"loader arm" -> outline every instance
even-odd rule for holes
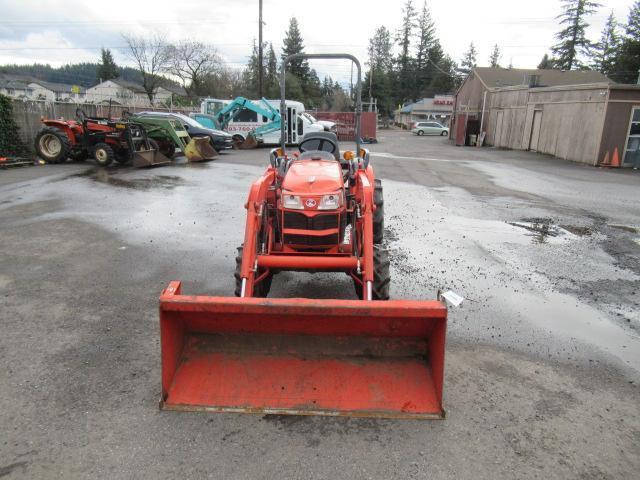
[[[246,205],[247,213],[241,273],[242,285],[241,297],[253,297],[255,274],[255,268],[257,257],[257,236],[261,229],[262,209],[266,207],[266,202],[267,192],[269,188],[274,182],[276,178],[276,169],[270,168],[251,187]]]
[[[277,127],[267,131],[271,131],[276,130],[280,128],[280,113],[263,98],[260,104],[251,101],[243,97],[237,97],[225,107],[216,115],[217,127],[224,130],[239,112],[243,109],[247,109],[267,118],[269,122],[277,122]],[[262,127],[272,126],[270,123]],[[258,132],[262,134],[267,132]]]

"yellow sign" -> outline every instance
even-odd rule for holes
[[[71,92],[77,94],[79,94],[81,90],[81,87],[76,85],[73,85],[71,88]]]

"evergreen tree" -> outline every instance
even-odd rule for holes
[[[549,69],[553,69],[553,61],[548,57],[550,56],[546,53],[545,53],[540,63],[537,67],[538,69],[542,69],[544,70]]]
[[[389,113],[394,101],[392,97],[391,87],[393,62],[392,45],[391,35],[386,27],[380,26],[374,33],[369,42],[368,52],[369,56],[368,60],[369,70],[365,76],[364,83],[364,91],[368,92],[368,96],[378,99],[378,108],[384,113]]]
[[[496,68],[500,67],[500,61],[502,54],[500,49],[498,45],[496,44],[495,44],[489,58],[489,63],[491,68]]]
[[[462,79],[466,78],[477,65],[477,51],[473,42],[471,42],[467,51],[464,55],[459,68],[458,73],[461,78]]]
[[[299,27],[297,19],[292,17],[289,23],[289,28],[285,35],[283,42],[282,60],[289,55],[300,53],[304,53],[304,46],[302,36]],[[300,79],[302,85],[305,85],[309,79],[310,69],[308,62],[306,60],[300,59],[289,63],[286,67],[286,70]]]
[[[593,63],[593,68],[606,75],[613,71],[615,61],[620,45],[620,38],[618,32],[618,25],[612,10],[609,16],[602,32],[601,39],[594,47],[592,55]]]
[[[254,98],[258,96],[258,80],[259,70],[258,47],[254,37],[253,42],[252,53],[242,75],[243,93],[245,97]]]
[[[413,65],[413,59],[410,51],[411,39],[416,28],[416,12],[412,0],[407,0],[403,9],[402,25],[400,29],[397,33],[396,40],[400,47],[400,52],[397,59],[398,71],[398,94],[400,102],[403,103],[411,98],[413,90],[412,85],[413,77],[412,73]]]
[[[614,67],[609,77],[618,82],[625,83],[637,83],[640,66],[640,0],[636,0],[630,9],[624,35],[617,56],[614,61]]]
[[[423,90],[430,82],[432,78],[431,73],[429,53],[436,39],[435,26],[429,9],[425,0],[418,22],[417,31],[418,29],[418,42],[416,50],[415,65],[415,69],[414,98],[418,98]]]
[[[104,81],[116,78],[119,76],[118,72],[118,68],[113,58],[112,52],[108,49],[102,48],[101,51],[101,62],[98,67],[96,75],[98,81]]]
[[[560,24],[565,27],[554,36],[560,42],[551,49],[556,57],[555,61],[558,67],[564,70],[578,69],[583,67],[581,56],[589,55],[592,45],[590,41],[586,38],[585,31],[589,24],[585,21],[587,17],[596,11],[600,4],[590,0],[562,0],[563,6],[563,13],[556,18],[560,19]]]
[[[280,94],[279,89],[279,77],[277,57],[272,43],[269,43],[269,48],[266,57],[266,66],[265,73],[266,71],[264,95],[268,98],[279,98]]]

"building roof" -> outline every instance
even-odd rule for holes
[[[66,93],[71,94],[77,92],[73,91],[79,89],[78,93],[83,93],[87,90],[85,88],[78,85],[67,84],[51,82],[44,81],[38,80],[33,80],[32,83],[39,85],[47,89],[57,93]]]
[[[0,74],[0,88],[11,89],[20,89],[25,90],[28,88],[28,84],[31,83],[30,80],[23,78],[11,75],[4,74]]]
[[[136,93],[147,94],[142,84],[140,84],[118,78],[107,80],[112,82],[118,85],[123,88],[130,90]]]
[[[573,85],[596,83],[615,83],[602,73],[591,70],[579,71],[575,70],[567,71],[552,69],[514,69],[483,67],[477,67],[473,70],[478,77],[487,88],[493,88],[509,86],[525,85],[529,85],[529,78],[533,75],[538,76],[537,87],[550,86]]]
[[[433,112],[453,112],[453,105],[439,104],[434,104],[435,98],[423,98],[417,102],[410,104],[406,105],[401,109],[401,113]]]

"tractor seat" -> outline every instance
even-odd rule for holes
[[[335,133],[331,132],[310,132],[305,135],[299,144],[300,159],[310,159],[314,158],[323,159],[334,159],[338,161],[341,160],[337,137]]]

